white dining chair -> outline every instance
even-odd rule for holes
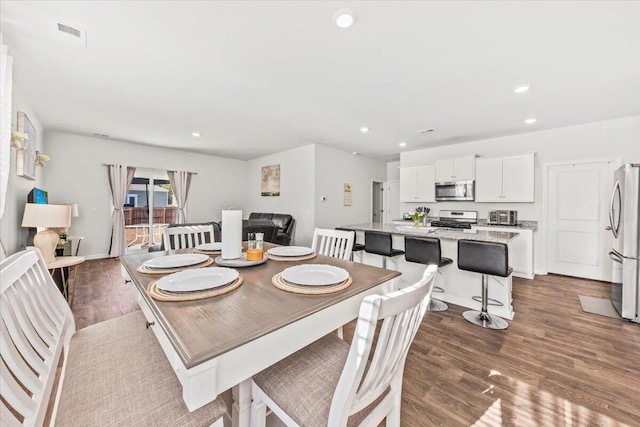
[[[192,412],[184,404],[182,387],[151,327],[140,310],[135,312],[86,327],[76,332],[73,313],[49,273],[39,250],[28,248],[0,262],[0,422],[0,426],[43,426],[57,375],[59,379],[53,408],[51,412],[51,425],[74,427],[98,425],[125,426],[194,426],[209,425],[223,427],[227,411],[224,400],[219,398]],[[62,368],[58,370],[60,359],[64,360]]]
[[[353,247],[353,243],[355,238],[355,233],[352,231],[346,231],[316,228],[314,232],[311,248],[318,254],[346,260],[350,260]]]
[[[209,224],[205,225],[192,225],[184,226],[168,227],[164,230],[163,239],[164,250],[173,250],[191,248],[206,243],[210,243],[215,241],[213,225]]]
[[[288,426],[377,426],[385,417],[387,426],[400,427],[400,414],[403,372],[409,348],[427,310],[437,270],[437,265],[429,265],[420,281],[409,287],[384,295],[372,295],[365,297],[361,305],[353,340],[351,346],[331,333],[294,354],[252,377],[252,398],[251,427],[265,427],[267,406]],[[383,320],[372,357],[369,362],[378,320]]]

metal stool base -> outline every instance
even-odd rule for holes
[[[432,298],[428,306],[427,310],[433,312],[439,312],[448,310],[448,306],[445,302],[438,300]]]
[[[508,323],[503,319],[497,316],[493,317],[488,314],[489,313],[473,310],[463,312],[463,317],[468,321],[476,325],[480,326],[484,328],[501,330],[508,328]]]

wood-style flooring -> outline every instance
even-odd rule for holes
[[[466,322],[462,317],[463,308],[451,305],[446,312],[428,312],[408,355],[404,377],[402,426],[640,426],[640,325],[620,320],[582,312],[577,295],[608,298],[608,284],[556,275],[537,276],[533,281],[515,278],[513,286],[515,318],[506,331],[486,330]],[[73,306],[77,329],[138,309],[133,292],[122,280],[119,261],[111,259],[86,261],[80,268]],[[353,328],[353,323],[345,329],[345,338],[350,339]]]

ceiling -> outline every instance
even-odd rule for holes
[[[640,113],[640,2],[352,2],[318,2],[57,1],[4,1],[0,2],[1,30],[14,58],[14,81],[34,109],[45,129],[90,135],[103,134],[116,139],[246,160],[316,142],[382,160],[396,159],[401,151],[616,118]],[[353,27],[342,30],[332,23],[333,12],[346,6],[357,14]],[[56,21],[87,31],[87,47],[55,28]],[[513,87],[525,83],[532,87],[527,93],[514,94]],[[530,116],[538,119],[532,126],[523,122]],[[359,132],[362,125],[372,129],[366,134]],[[428,134],[418,131],[430,128],[436,129]],[[199,139],[190,135],[195,131],[202,133]]]

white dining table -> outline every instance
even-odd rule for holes
[[[182,385],[185,404],[191,412],[216,399],[219,394],[231,388],[233,397],[232,418],[233,426],[248,426],[251,401],[251,376],[292,354],[356,318],[362,301],[366,295],[389,292],[394,289],[399,272],[319,255],[311,260],[290,262],[269,260],[265,264],[238,269],[244,280],[240,287],[229,293],[206,299],[184,302],[170,302],[154,300],[146,291],[149,284],[161,277],[139,273],[136,268],[149,259],[166,255],[170,252],[147,253],[126,255],[120,259],[132,280],[140,307],[156,336]],[[301,295],[278,289],[272,283],[272,277],[288,267],[305,263],[333,265],[347,269],[354,282],[345,290],[325,295]]]

